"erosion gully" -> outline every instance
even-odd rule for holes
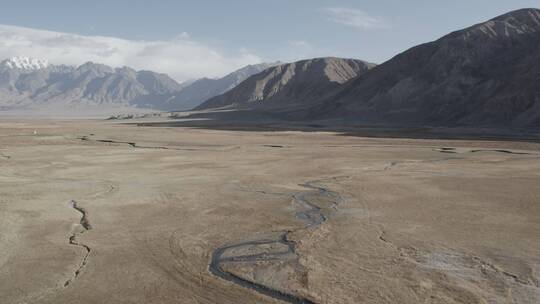
[[[82,248],[85,252],[84,256],[81,262],[78,267],[73,274],[73,276],[64,283],[64,287],[68,287],[80,274],[87,263],[91,252],[91,248],[87,245],[79,241],[78,242],[78,237],[87,231],[92,229],[91,225],[88,218],[88,213],[85,208],[81,207],[75,200],[70,201],[70,206],[81,214],[81,217],[79,223],[82,228],[80,231],[75,230],[69,238],[69,244],[75,246]]]

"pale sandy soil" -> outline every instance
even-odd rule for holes
[[[328,133],[215,131],[198,129],[138,127],[103,121],[4,121],[0,122],[0,303],[286,303],[217,276],[208,269],[215,250],[231,244],[271,238],[266,247],[244,245],[223,253],[226,258],[258,253],[261,260],[221,264],[223,270],[255,283],[311,303],[540,303],[540,144],[486,141],[378,139],[344,136]],[[315,220],[302,219],[297,213],[308,203],[318,208]],[[286,243],[275,240],[277,234],[288,232]],[[305,187],[307,182],[328,192]],[[289,252],[286,244],[294,244],[295,252]],[[99,140],[110,140],[125,143],[108,143]],[[316,225],[305,227],[325,217]]]

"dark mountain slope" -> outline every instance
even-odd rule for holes
[[[509,13],[460,31],[454,32],[436,41],[412,48],[353,80],[335,92],[321,104],[302,113],[295,113],[297,118],[308,119],[335,118],[348,119],[357,123],[431,125],[449,126],[464,125],[507,127],[540,127],[540,9],[524,9]]]

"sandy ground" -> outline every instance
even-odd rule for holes
[[[374,139],[328,133],[216,131],[199,129],[141,127],[101,121],[4,121],[0,122],[0,303],[415,303],[540,303],[540,144],[487,141]],[[244,286],[217,275],[208,269],[217,250],[226,247],[216,263],[223,272],[256,285]],[[272,297],[272,292],[291,296],[283,301]],[[253,286],[272,291],[265,294]]]

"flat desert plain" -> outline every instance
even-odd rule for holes
[[[148,127],[101,121],[4,121],[0,123],[0,303],[407,303],[540,303],[540,144],[528,142],[365,138],[326,132],[300,132],[226,131],[186,128]]]

